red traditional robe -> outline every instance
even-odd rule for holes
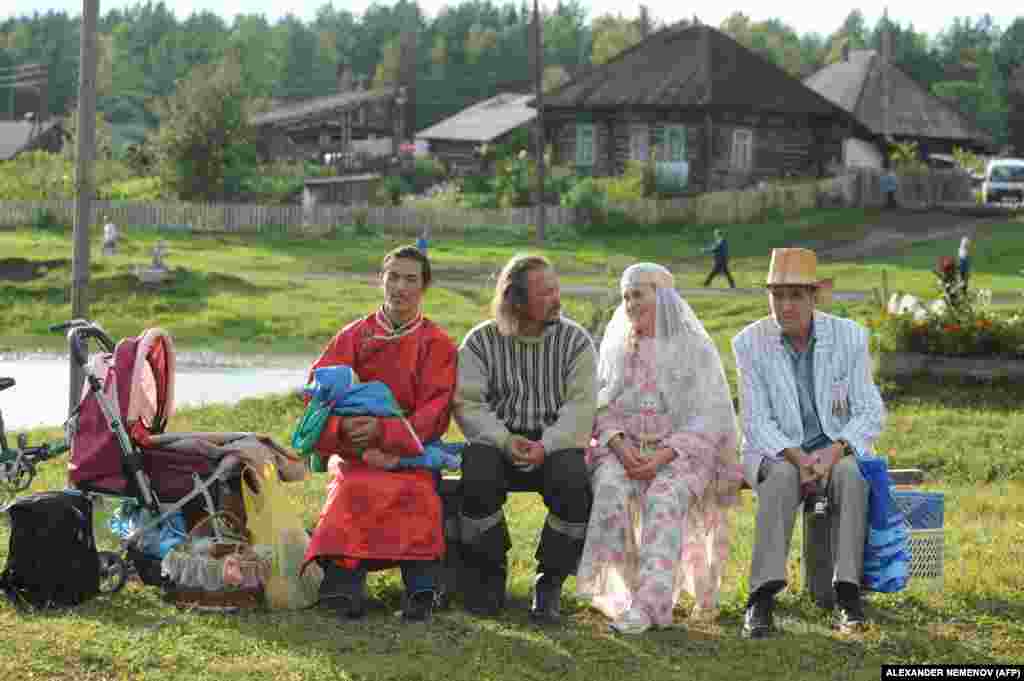
[[[444,555],[442,509],[432,472],[423,468],[388,471],[366,465],[359,458],[341,427],[341,418],[332,416],[328,420],[315,449],[325,461],[333,454],[340,454],[345,460],[335,478],[328,484],[327,497],[305,557],[307,562],[321,556],[339,559],[345,567],[355,567],[361,559],[371,559],[376,567],[407,560],[434,560]],[[406,418],[378,418],[378,433],[370,446],[402,456],[416,456],[419,452],[409,451],[410,427],[422,444],[442,436],[449,426],[451,403],[455,387],[457,347],[441,328],[422,316],[397,331],[381,311],[348,325],[333,339],[311,369],[340,364],[350,365],[363,382],[378,380],[389,385]]]

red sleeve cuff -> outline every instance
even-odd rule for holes
[[[422,443],[406,420],[402,418],[379,418],[378,423],[378,431],[376,441],[377,445],[382,451],[405,457],[412,457],[421,455],[423,451]]]

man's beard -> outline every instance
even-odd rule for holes
[[[545,327],[550,326],[556,324],[560,320],[561,314],[561,309],[560,305],[552,310],[545,319],[543,324]]]

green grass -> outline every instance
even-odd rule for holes
[[[790,565],[792,590],[781,599],[779,613],[786,635],[758,644],[738,638],[750,558],[754,503],[748,494],[736,512],[732,555],[724,577],[722,618],[718,623],[686,626],[686,598],[676,617],[681,627],[633,639],[610,636],[602,617],[566,595],[567,624],[561,630],[537,630],[525,617],[536,537],[545,511],[535,495],[512,495],[508,510],[513,538],[510,583],[513,606],[501,620],[476,620],[458,609],[439,614],[429,626],[403,626],[392,616],[402,589],[395,570],[373,575],[370,589],[379,606],[364,623],[337,622],[316,612],[207,615],[179,611],[161,602],[157,590],[132,583],[118,597],[97,599],[69,614],[25,616],[0,603],[0,678],[49,679],[513,679],[589,679],[876,679],[883,662],[1019,662],[1024,643],[1024,419],[1020,411],[1024,388],[1010,385],[918,381],[882,384],[890,415],[878,446],[894,467],[920,466],[929,473],[929,488],[946,494],[945,586],[941,592],[915,585],[900,595],[871,597],[868,615],[876,622],[862,636],[843,637],[829,629],[829,617],[798,592],[797,536]],[[399,243],[382,235],[313,240],[236,237],[186,237],[131,230],[120,254],[110,260],[93,255],[90,313],[117,337],[158,325],[170,330],[180,347],[312,355],[344,323],[376,306],[381,295],[371,280],[383,252]],[[522,234],[475,231],[462,240],[436,238],[430,247],[437,283],[426,299],[426,311],[458,338],[486,313],[491,274],[516,251],[541,250],[554,259],[566,283],[612,284],[619,273],[605,271],[608,255],[627,255],[671,264],[682,287],[700,283],[710,260],[695,253],[710,241],[710,226],[603,232],[578,241],[562,236],[538,250]],[[70,235],[24,229],[0,233],[2,257],[69,261],[31,282],[0,281],[0,304],[6,313],[0,349],[61,346],[45,327],[69,315]],[[860,211],[818,211],[786,223],[728,228],[740,286],[755,286],[764,278],[771,246],[854,241],[877,215]],[[296,397],[284,395],[178,412],[170,430],[250,430],[268,433],[285,445],[303,407]],[[932,293],[930,269],[937,254],[954,253],[956,242],[930,242],[864,262],[822,264],[822,275],[837,277],[836,288],[866,290],[879,285],[882,267],[889,273],[890,288]],[[1014,223],[986,228],[975,252],[975,285],[1016,292],[1022,243]],[[693,297],[691,301],[719,348],[734,391],[735,375],[729,340],[741,327],[767,313],[765,298]],[[146,263],[156,238],[168,240],[175,281],[159,293],[141,291],[129,271],[132,265]],[[312,525],[323,500],[325,477],[288,486],[306,526]],[[605,302],[563,297],[568,314],[586,323],[603,310]],[[64,461],[44,465],[33,489],[57,489],[64,484]],[[115,545],[105,525],[109,506],[96,521],[103,546]],[[31,441],[60,436],[57,428],[31,431]],[[0,560],[6,559],[7,531],[0,528]],[[857,318],[871,309],[862,303],[847,310]],[[0,400],[16,399],[16,387]]]
[[[362,623],[340,622],[316,612],[258,612],[229,616],[182,612],[160,601],[158,590],[132,583],[118,596],[97,599],[66,615],[23,615],[0,603],[0,678],[49,679],[467,679],[712,679],[761,680],[878,679],[881,663],[1019,663],[1024,644],[1024,451],[1024,386],[920,381],[881,384],[890,415],[877,449],[889,455],[892,467],[920,466],[929,473],[926,489],[944,491],[946,539],[944,587],[940,592],[918,583],[899,595],[871,595],[867,612],[873,623],[863,635],[843,636],[829,629],[829,616],[799,593],[798,529],[789,566],[791,589],[780,599],[777,616],[786,633],[772,641],[752,642],[739,638],[753,532],[754,501],[748,493],[735,513],[732,552],[723,580],[722,617],[716,624],[686,624],[687,598],[676,614],[677,628],[630,639],[609,635],[605,618],[573,599],[571,579],[562,603],[568,619],[562,629],[536,629],[526,618],[535,544],[545,513],[537,495],[513,494],[507,508],[514,544],[510,558],[510,609],[500,620],[476,620],[458,608],[437,615],[429,625],[403,626],[394,616],[402,591],[396,570],[371,575],[370,590],[377,606]],[[251,430],[267,432],[284,445],[303,408],[296,396],[284,395],[178,412],[169,430]],[[763,298],[733,300],[695,299],[695,306],[715,340],[734,383],[729,338],[745,324],[765,313]],[[313,525],[324,497],[325,476],[287,486],[305,525]],[[45,463],[34,489],[52,489],[64,486],[64,462]],[[114,546],[104,523],[110,507],[96,521],[103,546]],[[31,431],[31,442],[60,435],[56,428]],[[6,553],[7,531],[0,528],[0,562]],[[0,400],[14,399],[17,388],[0,396]]]
[[[266,353],[308,353],[319,349],[339,327],[376,305],[380,297],[373,277],[383,253],[403,241],[377,233],[313,239],[250,236],[161,234],[130,228],[118,254],[110,259],[99,256],[99,232],[93,232],[88,313],[116,336],[130,335],[152,325],[171,330],[180,347]],[[524,251],[543,252],[555,261],[565,286],[584,284],[604,286],[613,294],[619,273],[606,267],[611,255],[655,260],[672,267],[680,287],[699,287],[711,264],[698,250],[710,242],[712,226],[609,227],[583,238],[554,227],[554,239],[539,249],[523,231],[476,229],[462,238],[435,237],[429,250],[435,269],[435,288],[426,298],[425,311],[458,338],[486,313],[493,282],[489,277],[513,254]],[[70,316],[71,233],[23,228],[0,232],[0,251],[4,258],[60,261],[40,278],[28,282],[0,280],[0,305],[6,311],[0,349],[60,348],[63,340],[48,333],[47,326]],[[784,222],[727,227],[733,256],[732,268],[740,287],[760,287],[766,272],[771,247],[844,243],[863,237],[867,226],[881,219],[879,212],[849,209],[816,210]],[[953,240],[923,243],[885,257],[854,262],[822,263],[821,275],[835,277],[837,289],[869,290],[881,285],[881,270],[889,272],[889,288],[934,296],[931,268],[938,253],[954,253],[957,245]],[[973,285],[1015,294],[1024,284],[1019,274],[1024,241],[1018,238],[1019,222],[986,227],[976,248]],[[149,264],[151,249],[159,238],[169,242],[168,265],[174,269],[174,279],[157,291],[143,290],[132,273],[134,266]],[[568,311],[585,322],[596,303],[566,298]]]

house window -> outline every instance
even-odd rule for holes
[[[687,161],[686,144],[686,126],[677,124],[658,126],[655,131],[655,144],[658,161],[673,163]]]
[[[667,148],[668,154],[666,160],[669,162],[681,162],[686,160],[686,128],[682,125],[670,125],[666,126]]]
[[[731,167],[736,170],[746,171],[750,171],[752,167],[753,143],[753,134],[752,130],[744,128],[740,128],[733,131],[731,154]]]
[[[576,166],[583,168],[592,168],[594,164],[595,152],[595,126],[591,123],[576,123]]]
[[[629,156],[630,160],[639,161],[647,161],[649,153],[649,129],[647,125],[633,125],[630,129],[630,147]]]

